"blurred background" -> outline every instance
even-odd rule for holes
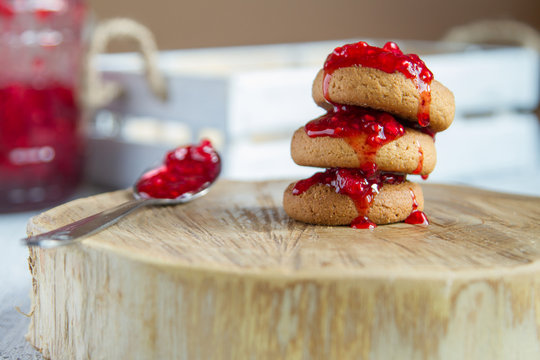
[[[327,55],[335,46],[362,39],[381,45],[387,40],[397,41],[404,51],[419,53],[438,79],[455,92],[457,112],[454,127],[437,137],[438,166],[428,181],[467,184],[501,191],[540,195],[536,181],[539,165],[538,122],[536,118],[540,79],[538,67],[540,3],[528,0],[521,0],[511,3],[500,1],[413,2],[319,1],[233,1],[224,3],[159,1],[154,4],[98,1],[90,2],[97,20],[124,15],[146,25],[154,34],[161,53],[159,66],[168,79],[169,88],[176,105],[162,106],[152,101],[141,78],[132,77],[131,73],[142,73],[143,65],[135,55],[101,57],[99,67],[105,78],[120,82],[131,91],[131,99],[124,98],[108,104],[99,112],[92,137],[99,145],[90,148],[91,157],[87,167],[92,183],[125,187],[141,168],[134,165],[126,179],[111,179],[111,173],[130,161],[123,157],[118,144],[99,140],[113,133],[124,142],[135,136],[139,143],[162,143],[166,133],[170,143],[195,140],[202,136],[210,136],[226,155],[224,176],[239,179],[291,178],[309,175],[313,170],[294,166],[288,154],[289,134],[307,121],[321,114],[310,98],[311,81]],[[133,41],[110,41],[109,52],[133,51],[136,47]],[[98,172],[106,165],[92,161],[112,152],[118,155],[119,160],[109,159],[105,179]],[[150,152],[146,149],[136,158],[150,162]],[[152,121],[155,117],[167,120],[161,129]]]
[[[314,170],[297,166],[290,160],[289,147],[292,131],[323,113],[311,100],[311,82],[327,56],[336,46],[364,39],[377,46],[389,40],[396,41],[405,52],[419,53],[438,79],[456,94],[456,118],[450,129],[436,136],[438,163],[428,182],[463,184],[511,193],[540,196],[540,127],[538,122],[540,27],[540,2],[536,0],[492,1],[366,1],[344,0],[205,1],[65,0],[0,0],[0,214],[0,356],[7,358],[41,358],[24,340],[27,320],[12,309],[17,305],[27,311],[30,281],[25,262],[26,250],[16,241],[23,236],[28,218],[54,205],[75,198],[130,186],[143,170],[161,161],[165,151],[207,136],[222,153],[224,165],[223,177],[243,180],[292,179],[311,175]]]
[[[224,155],[224,177],[251,180],[308,176],[313,170],[295,166],[288,155],[291,132],[323,112],[311,100],[311,81],[334,47],[363,39],[378,46],[389,40],[397,41],[405,52],[420,54],[438,79],[456,94],[456,121],[451,129],[437,137],[438,167],[428,181],[469,184],[504,191],[538,195],[535,176],[538,169],[538,121],[535,116],[538,107],[540,3],[533,0],[457,2],[418,1],[411,4],[394,1],[370,2],[348,1],[243,1],[215,2],[68,0],[0,0],[0,173],[0,212],[45,208],[64,201],[83,186],[108,190],[128,187],[143,170],[159,162],[167,149],[209,137]]]
[[[121,0],[93,0],[89,3],[98,18],[104,19],[118,16],[132,18],[148,26],[155,35],[160,49],[173,49],[268,44],[361,38],[439,40],[453,27],[481,20],[516,20],[540,29],[540,3],[534,0],[494,1],[485,0],[469,1],[464,0],[446,1],[436,1],[422,0],[407,2],[393,0],[371,1],[345,0],[324,1],[320,0],[285,0],[263,1],[230,0],[226,2],[212,1],[187,1],[157,0],[152,2]],[[114,50],[131,50],[126,47],[114,46]]]

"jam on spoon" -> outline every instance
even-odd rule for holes
[[[141,198],[151,198],[174,199],[186,193],[191,193],[196,192],[205,187],[216,179],[220,172],[221,168],[220,158],[208,140],[202,140],[199,145],[191,145],[178,148],[167,153],[164,164],[157,168],[146,172],[135,185],[136,190]]]
[[[188,202],[206,194],[219,175],[221,168],[220,157],[208,140],[204,140],[197,146],[191,145],[175,149],[167,154],[164,165],[145,173],[136,183],[133,194],[135,199],[121,204],[114,208],[95,214],[46,233],[29,237],[22,240],[26,246],[38,246],[44,248],[56,247],[62,245],[73,244],[77,240],[101,230],[115,223],[124,216],[144,206],[155,205],[174,205]]]

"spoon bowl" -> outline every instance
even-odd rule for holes
[[[188,192],[181,195],[173,199],[165,198],[155,198],[142,196],[137,190],[136,187],[133,187],[133,196],[135,200],[141,201],[145,201],[149,204],[146,205],[174,205],[186,203],[203,196],[209,192],[209,188],[214,183],[212,182],[203,188],[195,192]]]
[[[121,204],[115,207],[87,217],[48,232],[22,239],[23,244],[27,246],[35,246],[45,248],[51,248],[63,245],[72,244],[115,223],[128,214],[144,206],[168,205],[169,206],[187,203],[207,194],[210,188],[218,177],[221,169],[219,157],[208,141],[203,141],[198,147],[192,146],[182,147],[167,153],[167,159],[178,150],[182,150],[183,153],[188,152],[202,151],[213,156],[204,158],[199,155],[194,161],[189,155],[175,161],[188,161],[180,168],[188,171],[174,173],[175,184],[182,184],[182,176],[193,183],[193,176],[189,173],[189,167],[195,165],[202,160],[211,159],[213,167],[210,172],[204,173],[207,175],[195,190],[184,191],[174,198],[162,197],[153,197],[147,192],[140,192],[142,181],[152,180],[154,176],[162,176],[157,183],[165,187],[171,185],[162,181],[167,178],[166,168],[162,167],[145,173],[138,179],[133,187],[132,192],[134,199]]]

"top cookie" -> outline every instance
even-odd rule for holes
[[[373,68],[357,66],[338,68],[332,74],[328,86],[328,98],[333,103],[366,107],[388,112],[411,122],[417,122],[420,97],[419,92],[414,83],[399,72],[389,73]],[[448,128],[453,121],[455,108],[453,93],[443,85],[434,79],[431,83],[431,101],[429,110],[430,118],[429,128],[435,132],[439,132]],[[325,98],[323,92],[324,72],[322,68],[318,73],[313,83],[312,94],[314,101],[320,106],[326,109],[331,109],[332,105]]]

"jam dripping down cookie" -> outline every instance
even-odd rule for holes
[[[371,166],[375,161],[378,150],[383,146],[397,139],[405,134],[405,127],[392,115],[385,112],[363,107],[344,105],[334,105],[333,109],[329,111],[324,115],[307,123],[304,128],[306,134],[310,137],[318,137],[325,136],[344,139],[355,152],[358,157],[360,166]],[[417,141],[419,156],[418,165],[412,174],[420,174],[423,168],[424,154],[423,149]]]
[[[382,146],[404,135],[406,129],[391,114],[384,112],[362,107],[343,105],[335,105],[333,110],[329,111],[324,115],[306,124],[304,130],[309,137],[314,137],[327,136],[337,138],[342,138],[351,146],[358,156],[361,167],[369,163],[374,163],[377,152]]]
[[[345,168],[333,168],[327,169],[323,172],[318,172],[309,178],[297,182],[292,191],[292,195],[300,195],[306,191],[312,186],[319,184],[327,186],[333,187],[337,193],[348,196],[353,202],[356,208],[358,215],[351,223],[351,227],[362,229],[373,229],[377,225],[368,219],[368,213],[374,198],[378,193],[381,187],[387,184],[399,184],[405,181],[405,175],[386,172],[378,172],[373,165],[357,169]]]
[[[387,42],[382,48],[371,46],[361,41],[353,44],[349,44],[336,48],[327,58],[324,65],[323,94],[326,100],[331,103],[329,96],[329,86],[333,72],[340,68],[346,67],[359,66],[373,68],[389,73],[399,72],[409,79],[413,81],[419,93],[419,104],[417,113],[418,123],[421,127],[429,126],[430,120],[431,86],[433,75],[422,60],[415,54],[403,54],[398,45],[393,42]]]
[[[418,210],[418,204],[415,193],[412,189],[409,189],[411,195],[412,201],[412,210],[411,214],[403,221],[409,224],[419,225],[423,225],[425,226],[429,225],[429,221],[427,217],[423,211]]]

